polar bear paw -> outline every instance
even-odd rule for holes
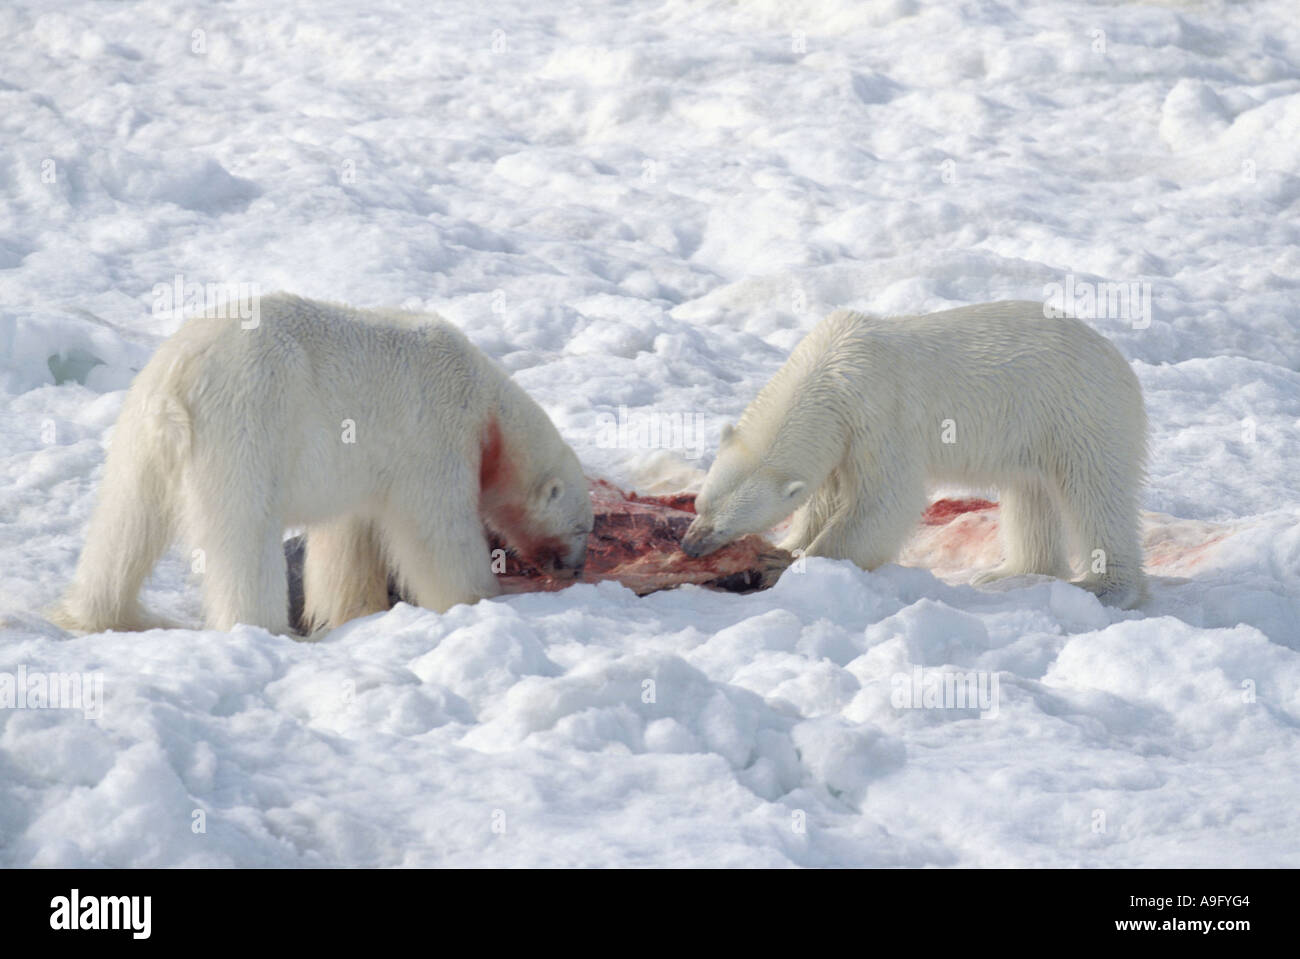
[[[1072,584],[1093,593],[1105,605],[1121,609],[1132,609],[1144,599],[1144,591],[1142,583],[1120,582],[1109,580],[1079,580]]]
[[[1006,563],[971,578],[972,586],[985,586],[998,581],[1017,576],[1026,575],[1025,571],[1011,567]]]

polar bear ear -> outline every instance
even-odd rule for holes
[[[735,427],[731,424],[727,424],[722,427],[721,434],[721,444],[724,445],[728,444],[733,438],[735,434]]]
[[[795,480],[786,485],[784,489],[783,494],[786,499],[790,499],[795,497],[804,489],[806,484],[802,481]]]

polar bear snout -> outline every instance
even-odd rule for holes
[[[580,578],[585,567],[587,551],[587,534],[567,539],[554,538],[533,545],[521,551],[523,555],[547,576],[560,580]]]
[[[705,522],[698,516],[687,530],[681,541],[681,549],[688,557],[697,558],[708,555],[716,551],[727,543],[727,538],[715,530],[713,526]]]
[[[580,577],[584,569],[587,553],[587,537],[584,533],[580,541],[572,545],[567,554],[558,565],[559,570],[571,572],[574,578]]]

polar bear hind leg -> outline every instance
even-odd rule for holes
[[[175,625],[143,609],[138,594],[156,563],[172,542],[176,531],[176,463],[185,455],[190,439],[187,413],[169,394],[146,395],[144,388],[128,395],[108,453],[99,496],[73,582],[66,596],[50,612],[51,620],[62,627],[90,632],[167,628]]]
[[[110,455],[98,503],[78,565],[76,576],[67,596],[49,613],[52,621],[65,628],[93,632],[112,630],[140,630],[173,625],[146,611],[139,602],[139,593],[156,563],[173,539],[171,502],[161,477],[149,471],[151,464],[131,461],[124,452],[116,457]]]
[[[1011,576],[1036,574],[1069,579],[1070,572],[1061,515],[1057,503],[1057,495],[1041,477],[1028,477],[1023,480],[1005,485],[999,492],[1000,529],[1005,559],[1000,566],[977,576],[972,581],[974,585],[983,585]]]
[[[1145,596],[1138,498],[1143,470],[1143,450],[1126,448],[1126,442],[1133,442],[1121,429],[1089,443],[1090,456],[1066,456],[1053,482],[1063,517],[1074,533],[1075,544],[1083,554],[1083,579],[1074,583],[1097,595],[1106,604],[1124,609],[1135,607]],[[1141,407],[1134,419],[1141,421]]]
[[[348,620],[388,610],[388,565],[378,531],[370,518],[353,514],[311,526],[307,532],[303,568],[303,623],[308,633],[340,625]]]
[[[1107,466],[1124,460],[1103,458],[1096,461],[1077,463],[1061,479],[1061,500],[1067,517],[1074,527],[1085,564],[1083,579],[1075,584],[1097,594],[1104,603],[1121,608],[1133,608],[1144,596],[1143,558],[1136,491],[1138,487],[1138,476],[1122,474],[1139,471],[1139,464],[1116,472]]]
[[[199,550],[197,571],[202,582],[205,625],[210,629],[229,631],[236,623],[257,624],[276,634],[289,635],[287,567],[282,542],[283,520],[277,499],[266,492],[275,488],[258,457],[251,454],[244,469],[233,471],[201,460],[187,471],[186,528],[191,547]]]

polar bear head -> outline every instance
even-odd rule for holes
[[[745,535],[764,532],[788,516],[804,502],[809,491],[807,479],[789,470],[773,466],[748,445],[738,429],[729,426],[724,428],[718,454],[709,470],[695,504],[697,516],[682,539],[682,549],[688,556],[697,557],[707,555]]]
[[[575,578],[581,574],[585,561],[588,539],[594,527],[594,513],[585,476],[576,456],[566,444],[557,460],[549,465],[532,485],[524,522],[517,531],[525,541],[518,547],[520,552],[551,572],[570,572]]]
[[[480,473],[481,507],[485,521],[523,559],[550,575],[580,576],[584,565],[588,538],[595,522],[586,479],[577,457],[548,421],[538,425],[512,450],[495,424],[489,427]]]

